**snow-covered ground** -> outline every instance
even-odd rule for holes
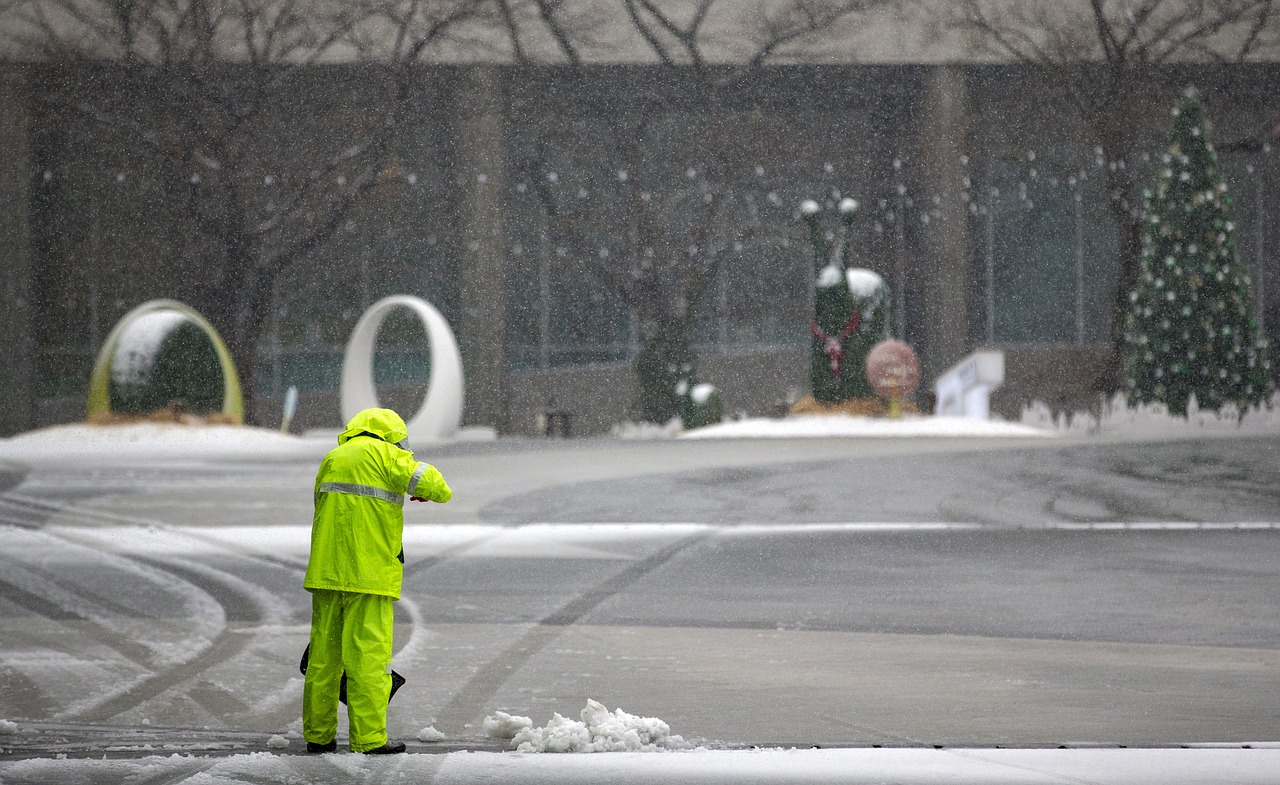
[[[322,447],[317,441],[262,428],[221,425],[191,425],[178,423],[143,422],[139,423],[101,425],[85,423],[61,425],[29,431],[0,441],[0,460],[34,460],[80,456],[162,459],[185,457],[210,459],[251,457],[265,459],[319,456],[332,445],[327,441]]]
[[[1280,784],[1280,743],[1173,749],[790,749],[710,750],[686,742],[658,717],[640,717],[591,701],[575,720],[556,714],[541,728],[530,719],[494,711],[485,727],[492,738],[508,740],[515,753],[457,752],[370,758],[355,755],[297,756],[302,742],[295,736],[263,735],[261,752],[231,755],[157,755],[109,760],[59,759],[0,760],[0,784],[117,782],[220,783],[424,782],[587,783],[717,782],[730,783],[836,782],[969,783],[1235,783]],[[149,423],[124,426],[65,425],[0,440],[0,460],[61,460],[84,455],[141,459],[259,459],[319,457],[332,443],[330,439],[307,439],[262,429]],[[845,417],[794,417],[783,420],[740,420],[684,434],[684,438],[865,437],[1045,437],[1056,433],[1097,431],[1100,423],[1087,417],[1055,418],[1045,408],[1030,408],[1020,423],[917,417],[895,421]],[[190,554],[222,542],[280,557],[303,557],[307,542],[305,525],[256,527],[250,543],[239,528],[200,527],[199,531],[141,523],[148,537],[126,537],[130,521],[118,520],[110,527],[80,530],[76,536],[107,559],[115,549]],[[1250,413],[1241,425],[1235,418],[1194,415],[1185,420],[1150,410],[1134,412],[1119,407],[1102,416],[1101,432],[1167,435],[1280,433],[1280,410]],[[424,552],[444,552],[489,531],[480,526],[414,529],[406,539]],[[508,531],[504,546],[527,556],[551,545],[538,526]],[[21,723],[0,718],[0,751],[26,731]],[[575,524],[576,547],[589,548],[592,528]],[[423,743],[439,743],[441,733],[430,726],[417,734]],[[534,752],[604,752],[608,755],[538,755]],[[267,622],[282,625],[286,613],[268,614]],[[143,644],[158,647],[174,643],[157,639]],[[180,660],[187,652],[161,650]],[[644,529],[632,527],[633,536],[645,538]]]
[[[966,437],[984,438],[997,437],[1043,437],[1052,435],[1052,431],[1040,429],[1021,424],[956,417],[905,416],[900,419],[815,415],[798,415],[780,419],[748,418],[714,425],[685,432],[682,437],[687,439],[710,438],[810,438],[853,437],[876,438]]]
[[[804,783],[808,785],[894,783],[924,785],[1056,785],[1060,783],[1146,785],[1275,785],[1280,775],[1280,747],[1237,749],[951,749],[915,748],[698,750],[660,754],[633,752],[580,755],[550,755],[480,752],[396,755],[385,758],[346,754],[303,756],[262,752],[214,757],[175,754],[134,759],[70,760],[35,759],[0,764],[0,781],[14,785],[162,782],[174,785],[229,785],[233,783],[316,785],[323,783],[432,783],[436,785],[495,782],[511,785],[640,785]]]
[[[612,428],[612,435],[622,439],[847,438],[1041,438],[1064,434],[1090,434],[1142,438],[1280,434],[1280,395],[1273,398],[1271,409],[1251,409],[1242,419],[1231,407],[1218,413],[1198,410],[1193,404],[1184,417],[1171,416],[1159,405],[1129,409],[1119,397],[1097,412],[1056,413],[1038,401],[1024,408],[1020,422],[907,414],[899,419],[827,415],[795,415],[784,418],[745,417],[685,432],[676,420],[666,425],[622,423]],[[317,432],[304,438],[263,428],[148,422],[117,425],[67,424],[30,431],[0,441],[0,460],[32,460],[53,459],[71,454],[141,459],[190,457],[217,460],[249,455],[262,460],[318,457],[332,446],[331,432]],[[476,439],[471,428],[462,438]]]
[[[783,418],[744,417],[685,432],[676,419],[665,425],[625,423],[613,427],[613,436],[628,439],[682,438],[689,439],[768,438],[1029,438],[1088,434],[1140,438],[1173,438],[1202,436],[1280,434],[1280,395],[1273,397],[1270,409],[1251,409],[1242,419],[1231,406],[1220,412],[1200,411],[1193,402],[1185,416],[1172,416],[1160,405],[1144,405],[1130,410],[1120,396],[1095,412],[1056,412],[1039,401],[1024,408],[1019,422],[907,414],[898,419],[829,415],[794,415]]]
[[[10,785],[62,783],[157,782],[214,785],[236,783],[310,785],[337,781],[368,783],[404,781],[447,785],[493,781],[514,785],[597,783],[717,783],[732,784],[821,783],[913,783],[917,785],[1015,783],[1033,785],[1072,782],[1084,785],[1196,785],[1228,782],[1238,785],[1275,785],[1280,767],[1280,743],[1208,744],[1177,748],[1122,749],[1116,748],[1030,749],[950,748],[790,748],[708,749],[685,741],[660,719],[639,717],[589,699],[579,722],[556,713],[544,727],[534,727],[531,719],[498,711],[484,719],[486,735],[508,741],[515,752],[416,752],[383,758],[341,753],[320,756],[300,755],[302,744],[296,733],[271,735],[263,744],[269,751],[211,756],[178,752],[127,759],[69,759],[64,755],[0,763],[0,781]],[[18,723],[0,719],[0,744],[24,731]],[[432,745],[446,738],[432,726],[419,731],[418,740]],[[538,753],[610,753],[576,755]]]

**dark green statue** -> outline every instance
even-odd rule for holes
[[[813,397],[820,404],[837,404],[857,398],[874,398],[875,394],[867,380],[865,365],[867,355],[876,344],[889,337],[889,290],[882,278],[870,270],[848,267],[851,246],[850,235],[858,204],[854,199],[845,198],[839,204],[841,221],[834,248],[822,231],[819,219],[821,208],[815,201],[805,201],[801,206],[801,212],[810,230],[814,253],[815,283],[814,314],[809,325],[812,338],[810,372]]]

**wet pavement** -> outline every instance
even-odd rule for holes
[[[1280,438],[1139,442],[1099,439],[991,440],[802,440],[722,442],[516,441],[421,450],[451,480],[456,501],[408,508],[406,590],[398,612],[396,668],[411,680],[389,712],[392,734],[409,740],[430,724],[447,738],[415,750],[501,749],[480,730],[484,715],[500,709],[545,723],[553,712],[575,717],[588,698],[667,721],[675,732],[720,750],[764,746],[1145,746],[1276,741],[1280,724],[1280,481]],[[306,636],[308,595],[302,590],[314,460],[245,458],[179,462],[53,461],[36,464],[0,497],[0,713],[21,731],[0,736],[1,761],[43,755],[141,754],[165,749],[217,753],[264,749],[270,734],[296,739],[301,686],[295,666]]]

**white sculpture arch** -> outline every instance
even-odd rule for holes
[[[463,409],[463,370],[459,348],[452,329],[437,309],[421,298],[405,295],[395,295],[381,299],[368,308],[356,324],[346,348],[341,376],[340,403],[343,420],[348,421],[361,410],[379,406],[373,375],[373,362],[376,337],[387,316],[398,307],[412,311],[427,330],[431,372],[424,401],[419,411],[411,417],[405,417],[411,446],[450,439],[461,425]]]

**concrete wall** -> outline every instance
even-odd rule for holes
[[[940,195],[940,203],[935,206],[934,229],[923,237],[930,268],[914,270],[922,296],[920,325],[924,335],[920,353],[923,372],[928,379],[948,368],[967,353],[969,341],[968,291],[970,276],[970,222],[961,193],[967,167],[961,162],[968,153],[969,115],[964,67],[944,66],[932,70],[927,78],[927,96],[923,102],[925,113],[921,124],[919,148],[922,152],[922,178],[927,191]]]
[[[503,75],[495,68],[482,66],[471,69],[459,94],[459,152],[462,159],[460,169],[476,177],[466,190],[461,213],[461,320],[455,326],[466,373],[464,424],[487,426],[505,430],[507,385],[505,342],[506,331],[507,293],[505,262],[510,254],[505,201],[507,172]]]
[[[29,230],[30,129],[29,92],[26,75],[21,69],[0,71],[0,186],[0,346],[4,347],[4,359],[0,374],[0,436],[7,436],[25,429],[33,418],[36,406],[34,384],[36,353],[33,318],[32,271]]]

